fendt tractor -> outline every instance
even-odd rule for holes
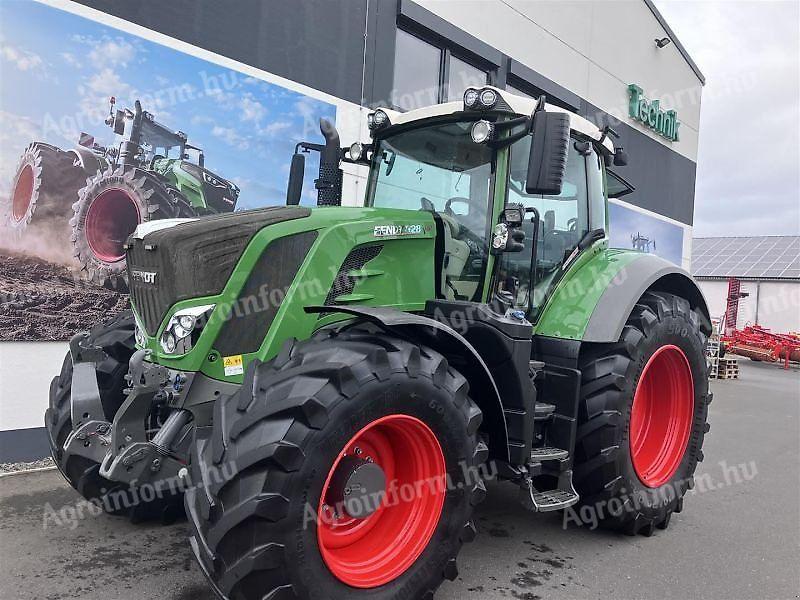
[[[22,154],[8,199],[0,202],[0,220],[11,235],[20,236],[29,226],[46,225],[48,234],[61,232],[60,224],[67,224],[74,255],[86,279],[100,285],[124,289],[127,281],[124,244],[140,223],[161,219],[191,217],[231,212],[235,209],[239,188],[205,168],[203,150],[188,143],[187,135],[161,124],[136,101],[133,109],[115,109],[116,99],[111,97],[109,116],[105,121],[122,140],[118,146],[103,147],[90,134],[82,134],[76,148],[63,150],[41,141],[31,143]]]
[[[704,345],[711,328],[704,298],[686,271],[651,254],[609,248],[607,198],[631,190],[609,167],[628,162],[614,132],[539,100],[487,87],[466,89],[463,100],[410,111],[374,110],[367,117],[372,140],[342,149],[334,126],[321,121],[324,144],[299,143],[291,165],[286,205],[201,219],[141,224],[126,243],[133,310],[73,338],[61,375],[53,380],[46,421],[54,458],[69,483],[100,507],[138,519],[187,513],[193,554],[220,599],[430,599],[443,581],[457,578],[456,555],[477,533],[472,513],[485,496],[488,477],[518,487],[523,504],[534,512],[591,513],[606,527],[649,536],[682,510],[708,427],[709,390]],[[364,207],[342,207],[342,162],[366,166],[369,174]],[[318,208],[299,206],[306,152],[319,151]]]

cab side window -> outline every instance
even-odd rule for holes
[[[565,177],[561,193],[556,196],[530,195],[525,193],[531,137],[527,136],[511,147],[507,203],[518,203],[537,209],[539,216],[539,225],[536,234],[536,263],[531,269],[532,247],[534,233],[532,221],[528,218],[523,226],[526,236],[526,243],[524,252],[504,254],[500,262],[498,288],[511,293],[517,307],[526,309],[532,296],[532,313],[528,316],[535,321],[539,311],[556,281],[561,264],[590,228],[589,185],[587,178],[587,157],[578,151],[584,147],[571,139]]]

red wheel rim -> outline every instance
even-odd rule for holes
[[[25,219],[31,204],[33,194],[34,180],[33,168],[29,165],[25,165],[19,174],[14,188],[12,202],[12,217],[16,222],[20,222]]]
[[[374,421],[360,431],[349,441],[332,466],[322,491],[318,514],[317,538],[322,557],[330,570],[343,583],[359,588],[373,588],[391,582],[408,570],[429,544],[440,519],[445,499],[446,468],[443,452],[435,435],[427,425],[418,419],[405,415],[390,415]],[[354,519],[343,511],[336,520],[333,516],[330,496],[332,478],[344,457],[356,455],[377,465],[385,472],[386,492],[374,513],[364,519]]]
[[[658,349],[647,362],[637,385],[631,413],[630,434],[630,444],[633,466],[641,482],[648,487],[656,488],[670,480],[677,470],[684,456],[691,430],[694,411],[694,392],[692,372],[688,359],[682,350],[674,345],[667,345]]]
[[[140,215],[137,205],[128,192],[118,188],[109,188],[100,193],[92,202],[87,212],[85,223],[85,231],[87,242],[94,255],[100,260],[107,263],[118,262],[125,257],[124,245],[128,237],[133,233],[140,221]]]

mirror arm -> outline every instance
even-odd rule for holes
[[[531,258],[529,275],[527,316],[530,316],[533,310],[534,288],[536,269],[536,263],[538,251],[539,217],[538,209],[530,207],[525,210],[534,214],[531,218],[533,226],[533,233],[531,243]]]

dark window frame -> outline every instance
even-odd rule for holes
[[[496,81],[498,72],[500,67],[465,50],[455,42],[436,34],[431,34],[430,30],[414,23],[399,19],[395,35],[395,41],[397,32],[401,31],[439,50],[440,54],[439,76],[437,84],[437,103],[451,102],[459,98],[448,98],[449,89],[450,65],[453,57],[478,70],[486,73],[486,85],[493,85]],[[407,110],[394,104],[390,97],[388,101],[392,109],[402,111]],[[396,46],[395,53],[393,58],[396,58]]]

